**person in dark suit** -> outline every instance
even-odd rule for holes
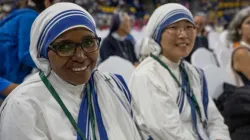
[[[128,37],[129,34],[131,29],[131,22],[130,18],[126,12],[118,12],[113,15],[109,34],[108,35],[104,40],[101,45],[100,52],[101,61],[103,61],[107,59],[111,56],[118,56],[123,58],[129,61],[135,65],[135,66],[139,64],[135,54],[134,47],[134,43]]]
[[[194,51],[195,51],[199,48],[203,47],[204,48],[209,49],[208,45],[208,41],[207,37],[203,35],[205,23],[206,23],[206,15],[204,13],[200,12],[198,12],[194,17],[194,21],[197,28],[196,27],[197,31],[197,35],[195,41],[194,47],[190,54],[185,58],[184,59],[189,62],[191,62],[191,57]]]

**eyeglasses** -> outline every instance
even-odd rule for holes
[[[99,48],[100,43],[101,39],[100,37],[96,37],[92,38],[87,38],[82,40],[82,43],[77,43],[69,41],[64,41],[56,43],[53,45],[48,46],[60,56],[66,57],[73,56],[75,55],[77,48],[78,47],[79,47],[86,53],[92,53],[98,50]]]
[[[175,25],[171,26],[170,26],[164,29],[170,34],[173,35],[181,35],[179,34],[183,31],[186,31],[184,32],[188,35],[193,34],[196,29],[196,26],[192,25],[188,25],[184,27],[180,27]]]

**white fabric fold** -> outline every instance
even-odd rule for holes
[[[176,102],[180,88],[176,86],[176,83],[167,70],[158,63],[157,61],[150,57],[148,57],[137,67],[130,80],[129,85],[132,95],[132,103],[136,121],[140,131],[143,135],[145,140],[150,136],[154,139],[159,140],[197,140],[198,138],[194,130],[191,115],[191,109],[186,96],[183,109],[181,114],[179,113],[179,109]],[[200,134],[204,140],[215,140],[219,139],[224,140],[230,140],[230,138],[227,126],[225,125],[222,117],[216,107],[211,98],[209,96],[208,112],[207,110],[208,116],[207,127],[203,129],[203,124],[199,119],[197,120],[198,126],[198,130]],[[202,120],[206,119],[202,102],[201,87],[202,89],[201,80],[201,76],[198,72],[196,68],[189,64],[184,61],[184,66],[188,74],[191,86],[193,90],[195,95],[202,114]],[[177,69],[170,67],[173,72]]]
[[[45,86],[37,73],[29,78],[12,93],[4,102],[0,109],[1,114],[0,121],[0,139],[7,140],[76,140],[76,132],[72,125],[57,102],[55,100]],[[132,116],[130,116],[131,106],[123,91],[120,90],[112,79],[113,74],[102,74],[101,72],[97,71],[94,76],[94,80],[97,81],[96,85],[98,97],[98,103],[101,111],[102,117],[109,140],[139,140],[141,139]],[[82,93],[84,85],[80,85],[76,87],[67,83],[60,78],[52,71],[52,72],[48,79],[51,83],[70,112],[75,120],[78,121],[78,114],[81,102],[80,96]],[[105,81],[109,78],[109,82]]]
[[[117,87],[115,82],[111,79],[116,77],[115,76],[111,74],[109,74],[103,75],[98,72],[96,72],[94,76],[95,77],[95,81],[100,81],[96,83],[98,96],[98,101],[102,115],[102,116],[107,133],[110,140],[139,140],[141,139],[134,122],[131,115],[130,114],[132,110],[131,106],[124,93]],[[104,80],[109,79],[110,83],[110,85]]]
[[[28,78],[9,95],[0,108],[0,140],[77,140],[77,134],[75,129],[72,125],[60,106],[53,97],[40,78],[38,72]],[[98,71],[96,71],[94,75],[94,80],[97,91],[98,102],[105,128],[109,139],[112,140],[141,140],[140,136],[130,112],[131,112],[131,106],[125,95],[127,92],[122,91],[117,86],[116,82],[122,85],[120,80],[115,81],[113,79],[114,75],[110,74],[104,74]],[[65,3],[61,3],[55,4],[44,11],[39,16],[35,21],[32,27],[31,36],[30,52],[33,60],[39,69],[44,72],[50,82],[77,123],[80,106],[82,101],[84,88],[84,84],[75,86],[63,80],[50,68],[50,64],[48,59],[41,57],[39,53],[41,48],[38,44],[41,39],[40,37],[46,25],[56,16],[70,10],[74,12],[76,11],[82,13],[79,15],[88,15],[91,25],[91,27],[95,27],[95,23],[93,19],[89,14],[89,13],[76,4],[70,3]],[[78,25],[66,29],[68,30],[77,27],[89,28],[84,25]],[[62,31],[56,35],[58,36],[67,30]],[[97,129],[97,140],[100,140]],[[83,24],[82,22],[78,24]]]

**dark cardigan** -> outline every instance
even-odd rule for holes
[[[126,59],[132,63],[138,62],[138,58],[137,60],[134,50],[134,46],[132,42],[127,39],[126,39],[123,41],[118,40],[111,36],[113,35],[109,34],[104,40],[101,45],[100,49],[100,53],[101,61],[103,61],[110,57],[111,56],[119,56],[125,59]]]

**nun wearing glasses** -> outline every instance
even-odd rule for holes
[[[100,39],[96,34],[96,29],[94,21],[90,14],[79,6],[72,3],[59,3],[51,6],[39,15],[33,24],[31,31],[31,38],[30,53],[32,58],[40,72],[32,76],[15,89],[7,98],[2,105],[0,111],[0,139],[3,140],[141,140],[139,133],[134,122],[130,104],[131,97],[122,77],[118,75],[108,74],[104,74],[95,70],[98,54]]]
[[[223,119],[216,107],[213,101],[208,95],[206,80],[202,71],[196,68],[183,60],[182,58],[188,56],[192,49],[193,48],[196,35],[196,28],[194,24],[193,17],[189,10],[180,4],[169,3],[161,6],[154,11],[147,25],[147,37],[149,38],[147,46],[151,52],[150,56],[143,60],[134,72],[130,80],[129,87],[132,94],[132,103],[137,124],[144,139],[155,140],[230,140],[228,128],[224,123]]]

